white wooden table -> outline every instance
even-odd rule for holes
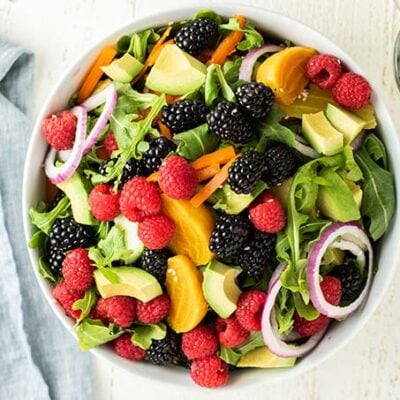
[[[36,113],[56,80],[63,71],[90,43],[133,18],[172,6],[186,4],[184,0],[0,0],[0,35],[4,35],[33,50],[36,55],[36,88],[33,109]],[[247,399],[258,400],[264,399],[349,400],[368,399],[379,400],[400,399],[400,292],[398,288],[400,267],[391,288],[378,310],[362,332],[349,345],[320,367],[287,383],[235,396],[235,400]],[[241,2],[267,8],[298,19],[320,31],[335,41],[351,55],[384,90],[384,95],[396,122],[400,127],[400,97],[395,86],[392,70],[392,49],[396,33],[400,26],[400,11],[396,10],[393,0],[249,0]],[[228,399],[221,392],[199,391],[182,392],[178,389],[166,388],[153,382],[150,387],[148,382],[120,371],[103,362],[93,359],[93,367],[98,400],[125,400],[142,396],[146,399],[204,399],[210,395],[214,398]]]

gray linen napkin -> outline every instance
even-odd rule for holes
[[[40,400],[44,399],[89,400],[93,399],[93,390],[91,380],[89,355],[80,352],[76,342],[56,318],[40,291],[29,260],[23,233],[21,213],[21,193],[23,165],[31,127],[27,116],[32,90],[33,55],[23,48],[0,37],[0,324],[0,399],[15,400]]]

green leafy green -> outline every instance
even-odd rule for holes
[[[132,335],[131,339],[132,343],[136,345],[145,350],[146,350],[151,346],[152,340],[160,340],[165,338],[167,331],[165,323],[154,324],[146,325],[138,324],[129,330],[132,331]]]
[[[379,138],[375,134],[371,133],[366,136],[363,142],[363,146],[374,161],[384,169],[387,170],[389,169],[388,162],[388,158],[385,146]]]
[[[39,230],[38,230],[31,235],[31,239],[28,244],[29,247],[34,249],[35,248],[41,249],[44,247],[47,236],[46,235],[43,231]]]
[[[286,288],[281,288],[278,294],[277,300],[275,304],[275,314],[276,320],[278,324],[278,329],[279,333],[284,334],[288,334],[292,331],[293,327],[293,317],[295,310],[292,293]]]
[[[203,155],[211,152],[217,147],[218,143],[218,137],[212,132],[208,128],[208,124],[202,124],[202,125],[184,132],[174,135],[174,140],[179,141],[178,146],[176,152],[181,156],[186,158],[190,160],[194,160]]]
[[[238,56],[234,56],[229,58],[228,58],[226,62],[223,64],[223,73],[225,77],[226,82],[233,88],[238,84],[242,83],[242,81],[239,81],[239,74],[241,63],[242,65],[243,58]]]
[[[220,27],[221,30],[236,31],[240,31],[244,32],[244,39],[237,45],[237,49],[241,51],[247,51],[251,49],[260,47],[264,44],[264,40],[262,35],[256,30],[254,24],[247,21],[245,25],[244,29],[241,29],[238,22],[236,18],[230,18],[228,24],[221,24]]]
[[[57,279],[51,269],[47,262],[45,261],[44,257],[40,257],[38,263],[39,270],[39,274],[44,278],[48,280],[53,283],[57,283]]]
[[[303,301],[303,297],[298,293],[293,293],[293,297],[295,306],[295,308],[300,317],[301,317],[309,321],[314,320],[320,316],[320,314],[310,302],[307,304]]]
[[[61,218],[70,215],[70,204],[69,200],[66,196],[61,199],[53,209],[47,212],[45,210],[45,203],[41,202],[34,208],[29,209],[29,215],[31,219],[32,224],[47,235],[49,235],[52,226],[57,218]]]
[[[377,140],[373,139],[375,141],[365,141],[360,149],[356,152],[355,158],[363,173],[365,179],[361,181],[361,186],[363,190],[363,196],[361,210],[362,216],[367,219],[368,230],[370,235],[374,240],[378,240],[386,231],[394,214],[395,206],[394,180],[391,172],[381,167],[376,161],[382,160],[382,165],[387,165],[386,154],[378,144]]]
[[[98,269],[99,268],[103,268],[111,265],[115,261],[123,261],[128,260],[131,255],[132,255],[132,251],[126,248],[125,239],[125,234],[122,228],[118,226],[114,225],[110,230],[107,235],[104,239],[99,240],[97,247],[91,247],[89,250],[89,255],[90,259],[94,261]]]
[[[256,332],[252,332],[249,337],[248,341],[240,347],[232,348],[228,348],[224,346],[220,345],[220,352],[219,354],[222,360],[232,365],[236,365],[242,356],[255,349],[259,347],[265,346],[264,341],[262,335],[260,331]]]
[[[143,63],[145,59],[148,52],[149,46],[155,43],[160,37],[153,29],[149,29],[138,33],[134,33],[131,37],[127,36],[124,36],[119,39],[117,43],[117,47],[119,52],[127,52],[131,54],[139,61]]]
[[[124,332],[122,329],[112,324],[107,327],[99,320],[85,319],[78,325],[74,329],[77,336],[80,348],[83,351],[87,351],[102,344],[109,342],[121,336]]]
[[[100,239],[105,239],[107,236],[110,230],[110,224],[111,223],[102,221],[98,226],[97,230],[97,234]]]
[[[343,153],[345,162],[345,166],[344,166],[347,172],[346,177],[348,179],[355,182],[360,180],[364,177],[363,176],[362,172],[355,160],[353,151],[350,145],[346,145],[345,147],[344,145]]]
[[[80,310],[81,314],[78,320],[78,322],[79,322],[85,319],[89,314],[93,306],[96,302],[97,299],[96,294],[94,289],[93,288],[86,291],[84,296],[83,298],[78,300],[73,303],[72,308],[74,310]]]
[[[197,11],[192,18],[192,19],[207,18],[212,20],[218,25],[220,25],[222,20],[220,16],[213,11],[209,9],[202,9],[198,11]]]
[[[211,106],[220,95],[221,92],[222,97],[229,101],[235,101],[235,95],[233,91],[227,82],[225,78],[224,74],[220,65],[212,64],[208,68],[205,83],[204,90],[204,94],[205,102],[207,106]]]

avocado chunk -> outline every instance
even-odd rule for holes
[[[102,71],[108,76],[115,81],[125,83],[129,83],[132,79],[136,77],[138,73],[142,70],[144,65],[131,55],[127,53],[118,59],[113,61],[110,65],[101,67]]]
[[[198,60],[182,50],[177,46],[173,44],[167,44],[161,51],[154,65],[151,69],[145,84],[147,88],[159,92],[174,95],[183,95],[198,89],[204,83],[207,70],[206,66]]]
[[[289,193],[290,189],[293,178],[289,177],[281,183],[275,186],[273,186],[268,190],[276,197],[277,197],[280,202],[284,207],[286,210],[288,205]]]
[[[226,184],[220,189],[215,193],[216,204],[212,208],[223,211],[228,214],[239,214],[249,206],[252,201],[256,199],[268,186],[263,181],[259,181],[256,186],[254,190],[249,194],[237,194],[231,189],[230,185]]]
[[[243,355],[238,362],[236,366],[239,367],[244,367],[267,368],[272,368],[293,367],[296,361],[296,358],[287,358],[279,357],[272,353],[266,346],[262,346],[255,349]]]
[[[330,185],[323,185],[319,186],[318,195],[318,207],[323,214],[335,221],[346,222],[358,220],[361,218],[359,208],[353,196],[352,192],[341,176],[337,172],[330,168],[327,168],[321,171],[320,176],[326,180]]]
[[[162,289],[156,278],[154,276],[139,268],[133,267],[112,267],[108,268],[103,268],[95,270],[94,277],[96,285],[101,297],[106,298],[114,296],[128,296],[136,298],[144,302],[147,302],[162,294]]]
[[[366,125],[365,121],[356,115],[338,106],[328,103],[326,110],[326,116],[329,121],[333,127],[342,133],[344,137],[344,144],[349,144],[359,135]]]
[[[89,196],[87,186],[88,188],[88,182],[76,171],[66,180],[58,184],[57,187],[64,192],[69,199],[71,204],[72,212],[75,221],[81,224],[90,225],[95,225],[96,222],[91,213],[89,206],[88,198]]]
[[[305,137],[311,145],[316,151],[325,155],[333,155],[343,150],[343,135],[331,125],[323,112],[321,112],[310,114],[304,114],[302,120],[302,131]]]
[[[211,308],[222,318],[227,318],[237,309],[237,302],[241,292],[235,281],[241,270],[237,268],[230,267],[222,263],[215,260],[212,260],[206,268],[204,272],[202,288],[205,299]]]
[[[128,263],[133,263],[139,259],[142,254],[144,250],[144,245],[138,236],[138,223],[129,221],[128,219],[121,214],[117,217],[114,220],[115,225],[124,231],[125,245],[127,249],[132,251],[132,254],[128,259],[124,260]]]

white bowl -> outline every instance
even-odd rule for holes
[[[52,113],[64,109],[71,95],[76,91],[93,60],[104,45],[112,43],[123,34],[128,34],[151,27],[161,26],[169,22],[191,17],[200,7],[192,5],[142,18],[136,19],[127,25],[98,41],[96,45],[84,53],[62,76],[41,109],[32,134],[25,165],[23,188],[23,212],[26,240],[29,240],[32,230],[28,215],[28,209],[42,199],[44,184],[42,164],[47,150],[47,145],[41,132],[40,125],[43,118]],[[229,385],[222,390],[236,392],[241,389],[269,384],[298,375],[318,365],[335,353],[347,343],[360,331],[371,316],[389,287],[399,256],[398,238],[400,233],[400,224],[397,212],[390,228],[379,247],[378,258],[380,268],[374,279],[369,296],[363,307],[346,321],[334,324],[317,348],[292,368],[271,370],[245,370],[233,375]],[[292,41],[297,44],[313,47],[321,52],[337,55],[352,71],[365,75],[358,65],[343,51],[323,35],[295,20],[263,9],[240,5],[216,5],[212,7],[217,13],[227,17],[241,13],[266,32]],[[158,382],[184,386],[193,386],[187,372],[175,367],[156,367],[148,363],[131,362],[119,357],[109,347],[105,346],[92,350],[92,353],[132,373],[146,377]],[[397,185],[396,196],[400,198],[399,190],[400,164],[393,162],[400,153],[400,147],[392,121],[377,89],[372,84],[374,88],[372,97],[379,123],[379,129],[388,150]],[[29,249],[31,261],[41,289],[55,313],[69,331],[74,325],[51,295],[51,285],[38,274],[38,254],[36,250]]]

